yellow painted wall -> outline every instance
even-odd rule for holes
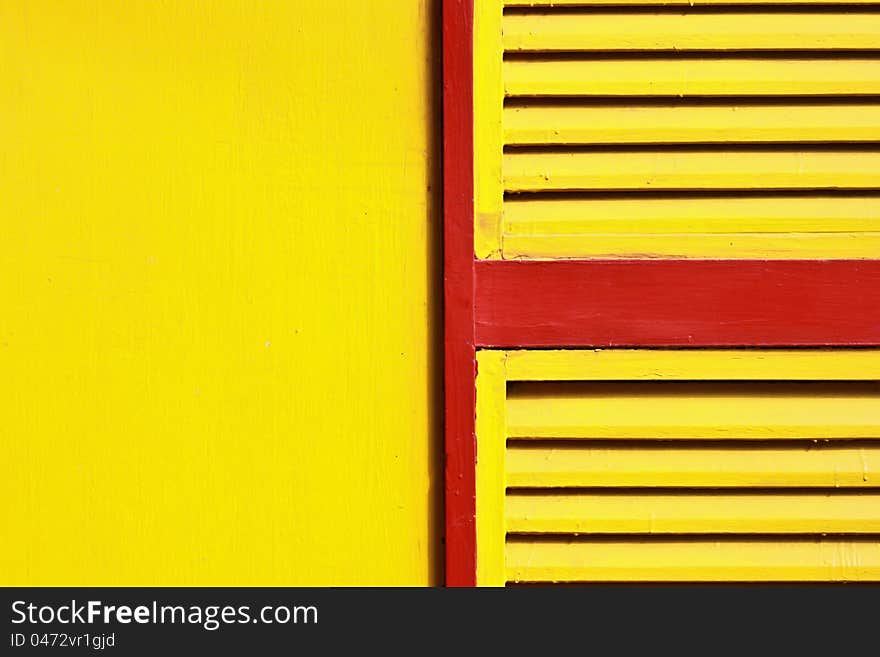
[[[0,585],[203,585],[424,584],[436,581],[439,560],[440,425],[436,407],[438,287],[440,216],[431,186],[437,173],[436,5],[432,0],[243,0],[136,2],[125,0],[0,0],[0,516]]]

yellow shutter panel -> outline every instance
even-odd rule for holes
[[[614,581],[835,581],[880,579],[880,350],[735,350],[627,350],[481,351],[478,356],[477,397],[477,442],[478,578],[481,584]]]
[[[475,39],[475,77],[476,251],[482,258],[690,258],[855,259],[880,257],[880,7],[874,3],[647,0],[476,0]]]

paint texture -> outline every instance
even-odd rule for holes
[[[440,239],[434,182],[438,47],[432,40],[440,4],[426,0],[317,3],[304,0],[173,2],[11,0],[0,4],[0,264],[0,446],[0,585],[197,585],[424,584],[438,582],[440,458],[434,342]]]
[[[604,261],[483,261],[476,263],[476,339],[478,346],[548,347],[597,346],[874,346],[880,344],[880,261],[840,260],[836,261],[628,260]]]

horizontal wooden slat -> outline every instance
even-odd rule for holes
[[[835,195],[821,196],[730,196],[711,197],[646,197],[634,196],[610,198],[577,197],[547,200],[527,197],[509,199],[504,205],[504,231],[507,236],[619,234],[634,233],[728,233],[855,232],[880,230],[880,196]]]
[[[523,152],[505,153],[503,164],[504,187],[507,191],[602,190],[763,189],[880,189],[880,151],[808,151],[778,150],[757,152],[745,150],[631,151],[617,151],[559,152]]]
[[[880,446],[821,445],[743,449],[693,447],[665,444],[656,447],[602,448],[581,446],[576,444],[567,447],[509,446],[506,453],[506,481],[508,486],[521,488],[630,487],[864,487],[880,485]]]
[[[506,355],[506,373],[508,381],[562,381],[703,380],[741,381],[760,380],[804,380],[865,381],[880,380],[880,349],[781,350],[643,349],[566,349],[562,350],[511,350]]]
[[[512,437],[559,438],[723,439],[810,438],[880,438],[880,383],[778,383],[646,382],[642,383],[519,383],[509,388],[507,403],[508,436]]]
[[[511,59],[504,62],[503,76],[506,96],[710,96],[803,95],[814,96],[879,94],[880,90],[880,60],[864,58],[811,59],[807,58],[767,59],[757,57],[706,58],[597,59]]]
[[[505,500],[506,529],[513,533],[582,534],[699,534],[704,533],[719,534],[880,533],[880,493],[740,494],[698,493],[689,491],[681,494],[627,493],[573,494],[548,493],[508,494]]]
[[[514,582],[669,581],[835,581],[880,580],[880,541],[843,541],[822,539],[813,541],[714,541],[572,541],[508,542],[506,546],[507,578]]]
[[[726,257],[766,259],[819,258],[825,259],[876,258],[880,252],[880,196],[822,195],[783,196],[638,197],[594,198],[589,197],[538,199],[527,196],[508,199],[504,206],[503,229],[503,253],[506,258],[616,258],[639,257],[695,258]]]
[[[569,105],[545,106],[540,105],[505,107],[504,112],[504,136],[507,144],[555,145],[696,143],[827,142],[863,142],[880,141],[880,104],[772,105],[702,105],[673,104],[660,106],[615,105],[611,106]]]
[[[567,52],[571,51],[726,50],[775,50],[880,49],[880,14],[851,11],[836,13],[781,12],[763,13],[757,11],[753,13],[560,13],[508,14],[503,19],[503,45],[506,51]]]
[[[880,232],[868,233],[764,233],[746,234],[733,232],[696,235],[692,233],[670,234],[591,234],[587,236],[554,235],[514,236],[504,238],[504,258],[546,259],[577,258],[616,259],[639,258],[667,258],[672,259],[707,258],[798,259],[802,258],[831,259],[871,259],[880,254]]]

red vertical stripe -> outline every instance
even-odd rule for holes
[[[475,428],[474,273],[473,107],[473,0],[443,0],[444,167],[444,221],[445,359],[446,533],[446,581],[448,586],[474,586],[476,581],[475,470],[476,449]]]

